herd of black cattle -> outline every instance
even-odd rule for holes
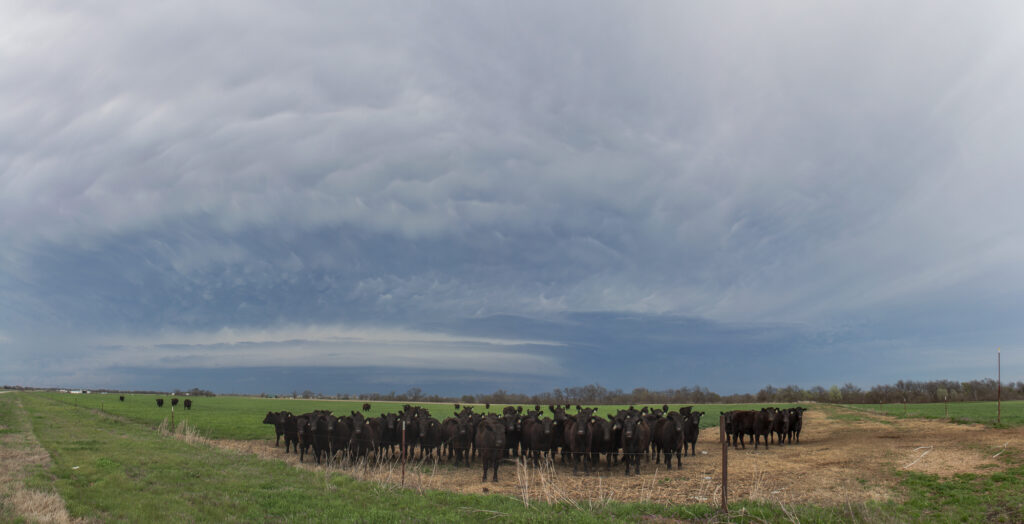
[[[185,409],[191,410],[192,406],[192,399],[184,399],[183,405]],[[157,398],[156,401],[157,407],[163,407],[164,403],[164,398]],[[179,402],[179,398],[171,398],[171,407],[177,406]],[[120,402],[125,402],[125,398],[123,395],[119,397]]]
[[[403,450],[411,451],[407,458],[430,459],[434,457],[469,466],[476,454],[482,459],[484,482],[490,468],[495,482],[499,463],[506,457],[521,458],[537,467],[542,457],[552,460],[560,454],[562,463],[570,462],[576,474],[581,464],[586,474],[600,465],[601,454],[605,454],[607,470],[619,462],[625,464],[625,474],[640,473],[641,457],[661,463],[663,455],[666,468],[671,469],[673,455],[679,468],[682,464],[681,457],[694,454],[702,413],[687,406],[671,412],[668,407],[619,410],[603,418],[597,414],[599,408],[576,407],[576,413],[568,413],[569,406],[549,406],[549,417],[538,406],[524,413],[522,407],[505,407],[501,413],[476,414],[471,406],[456,406],[456,415],[439,422],[425,407],[405,405],[400,412],[369,417],[357,411],[339,418],[324,410],[298,415],[286,411],[268,412],[262,423],[274,425],[277,447],[283,435],[287,452],[297,453],[301,462],[310,451],[317,463],[333,461],[338,456],[354,461],[364,457],[380,460],[401,458]],[[799,442],[804,407],[787,409],[765,408],[760,410],[732,411],[723,414],[728,443],[745,448],[744,436],[749,436],[757,448],[762,437],[766,448],[770,437],[780,443]],[[369,411],[371,405],[363,404],[363,411]]]

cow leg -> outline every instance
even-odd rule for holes
[[[493,474],[492,481],[496,483],[498,480],[498,469],[500,461],[500,459],[499,458],[495,458],[493,466]]]
[[[682,456],[678,450],[677,449],[675,453],[677,462],[677,467],[681,469],[681,460]],[[685,445],[684,443],[684,447],[685,449]]]

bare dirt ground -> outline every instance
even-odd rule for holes
[[[992,473],[1006,467],[995,455],[1007,447],[1018,448],[1024,443],[1024,428],[997,430],[978,425],[961,425],[938,421],[896,419],[834,407],[815,407],[806,413],[800,444],[741,449],[729,451],[729,500],[747,499],[786,504],[809,503],[828,506],[896,498],[897,471],[902,470],[930,473],[946,477],[959,473]],[[499,470],[499,482],[481,482],[482,469],[478,460],[471,468],[454,468],[442,462],[412,463],[407,466],[404,486],[416,489],[434,489],[468,493],[504,493],[527,501],[562,501],[583,506],[616,501],[645,501],[671,504],[705,502],[712,504],[720,503],[721,471],[721,446],[717,427],[701,432],[696,457],[684,457],[682,468],[666,469],[663,464],[642,462],[642,475],[625,477],[622,466],[615,466],[608,472],[603,465],[589,476],[574,476],[570,467],[557,464],[535,469],[506,461]],[[212,445],[275,460],[283,460],[309,470],[333,471],[376,483],[388,490],[401,482],[401,465],[391,462],[366,465],[316,466],[307,461],[300,465],[298,458],[267,441],[209,441]]]

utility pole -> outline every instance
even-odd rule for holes
[[[1001,425],[1001,348],[997,348],[997,425]]]

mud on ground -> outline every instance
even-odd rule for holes
[[[830,406],[815,406],[806,413],[800,444],[762,446],[729,451],[729,498],[767,501],[784,504],[807,503],[827,506],[899,498],[896,487],[898,470],[922,472],[948,477],[958,473],[992,473],[1006,467],[995,455],[1005,448],[1019,448],[1024,442],[1024,428],[997,430],[978,425],[963,425],[916,419],[898,419]],[[566,502],[582,506],[617,501],[643,501],[669,504],[720,503],[722,449],[717,428],[702,430],[695,457],[683,457],[682,469],[643,461],[640,476],[624,476],[622,464],[606,471],[604,464],[589,476],[574,476],[571,467],[557,463],[536,469],[506,461],[499,470],[499,482],[481,482],[482,468],[479,460],[470,467],[455,468],[445,463],[409,461],[405,476],[405,487],[472,493],[504,493],[527,501]],[[275,460],[284,460],[304,469],[334,471],[379,484],[382,489],[390,489],[401,483],[401,465],[393,462],[318,467],[308,460],[300,465],[297,455],[284,453],[284,447],[275,448],[272,441],[220,441],[211,441],[212,445]]]

